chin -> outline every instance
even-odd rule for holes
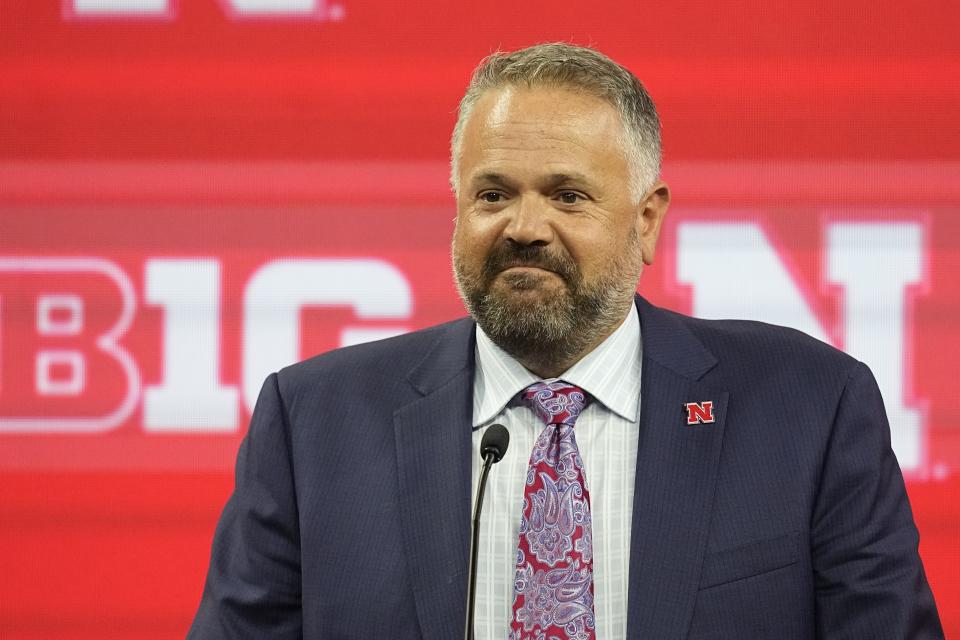
[[[547,334],[555,334],[558,326],[569,323],[571,308],[571,302],[565,292],[551,292],[539,290],[495,292],[489,300],[491,304],[487,307],[497,316],[503,332],[542,338]]]

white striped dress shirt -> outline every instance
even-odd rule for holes
[[[640,387],[641,342],[639,318],[635,306],[615,333],[559,377],[586,390],[595,399],[578,418],[574,431],[582,458],[592,511],[596,629],[598,640],[618,640],[626,637],[630,537],[638,438]],[[512,613],[515,560],[522,511],[524,483],[533,443],[545,425],[527,406],[512,401],[522,389],[541,380],[493,343],[478,326],[477,330],[473,417],[473,492],[475,496],[480,467],[479,444],[486,427],[499,422],[511,432],[507,455],[490,470],[479,537],[475,627],[477,640],[505,640],[508,636]]]

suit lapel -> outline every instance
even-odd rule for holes
[[[707,537],[722,442],[728,397],[728,392],[701,382],[700,378],[718,362],[677,316],[654,307],[638,297],[643,345],[640,430],[634,498],[629,587],[628,638],[684,638],[691,619]],[[687,426],[684,403],[713,401],[715,423]]]
[[[407,379],[423,396],[393,413],[398,462],[400,518],[405,552],[423,638],[441,640],[462,636],[465,615],[466,579],[469,548],[471,472],[472,395],[474,360],[474,324],[465,320],[448,326],[420,363],[411,372]]]

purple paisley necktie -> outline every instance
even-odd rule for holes
[[[581,388],[557,379],[532,384],[519,395],[547,425],[535,442],[529,463],[524,490],[523,511],[519,535],[510,640],[595,640],[592,534],[589,495],[585,484],[583,465],[574,434],[574,422],[591,399]]]

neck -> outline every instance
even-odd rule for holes
[[[510,354],[527,369],[542,379],[557,378],[595,349],[619,328],[623,321],[622,319],[616,325],[607,328],[596,336],[584,347],[574,354],[565,354],[559,349],[552,349],[520,354],[512,353]]]
[[[544,327],[539,318],[526,317],[521,313],[508,316],[507,310],[495,308],[496,313],[472,312],[479,325],[492,342],[531,372],[542,378],[553,378],[558,377],[594,350],[620,327],[630,312],[630,306],[634,304],[633,291],[621,305],[607,304],[601,309],[588,309],[562,327]],[[589,320],[583,316],[584,312],[591,316]]]

